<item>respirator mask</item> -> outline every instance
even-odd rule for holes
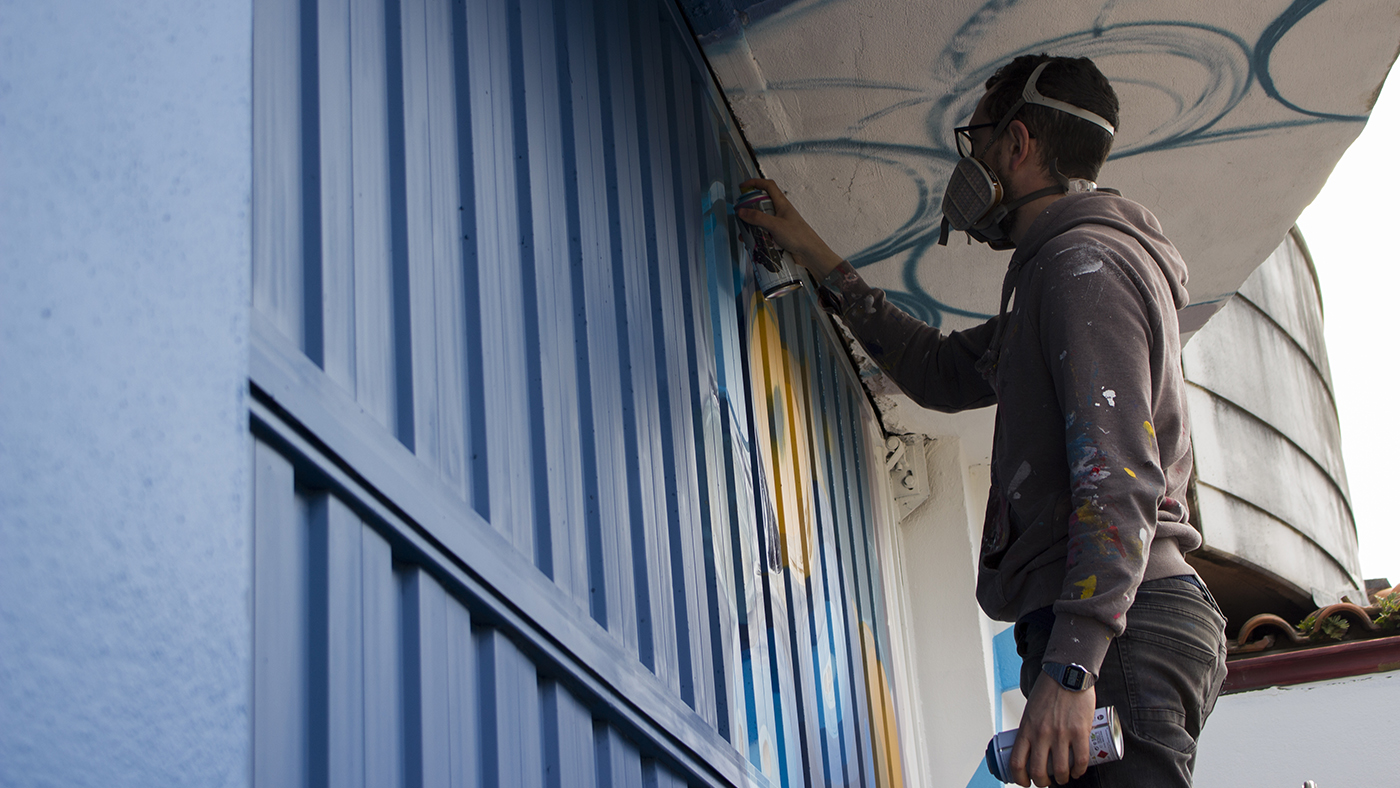
[[[1096,184],[1082,179],[1068,179],[1059,172],[1056,160],[1049,163],[1050,174],[1058,183],[1005,203],[1002,184],[989,166],[973,155],[970,132],[974,127],[961,127],[955,131],[960,158],[949,180],[942,203],[943,218],[939,244],[946,245],[950,230],[967,232],[970,237],[999,251],[1015,248],[1004,225],[1011,214],[1024,204],[1051,194],[1096,190]],[[1065,112],[1093,123],[1114,136],[1115,128],[1099,115],[1041,94],[1036,88],[1038,78],[1050,62],[1038,65],[1028,79],[1020,98],[996,125],[984,148],[988,149],[1025,104],[1036,104]]]

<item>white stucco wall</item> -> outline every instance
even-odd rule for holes
[[[995,731],[996,707],[1002,700],[994,693],[992,636],[1003,628],[981,613],[974,596],[977,558],[988,479],[987,466],[970,464],[957,437],[944,437],[928,441],[925,453],[929,498],[900,522],[898,551],[905,594],[903,629],[914,719],[920,731],[901,731],[907,759],[911,763],[908,785],[965,786],[983,758],[987,741]]]
[[[1239,788],[1243,786],[1277,786],[1291,788],[1311,779],[1320,788],[1382,787],[1400,785],[1400,748],[1396,745],[1395,710],[1400,707],[1400,671],[1286,687],[1275,687],[1221,697],[1199,741],[1195,788]]]
[[[166,0],[0,3],[0,537],[0,784],[7,786],[245,786],[249,780],[250,614],[250,446],[246,413],[249,257],[251,4],[245,1]]]

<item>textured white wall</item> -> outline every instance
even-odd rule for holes
[[[1240,788],[1244,786],[1300,787],[1305,780],[1314,780],[1319,788],[1379,787],[1400,785],[1400,750],[1396,747],[1395,710],[1400,707],[1400,671],[1281,688],[1277,687],[1221,697],[1199,741],[1195,788]]]
[[[986,466],[969,466],[958,438],[948,437],[928,441],[925,454],[929,481],[929,499],[900,522],[900,553],[907,597],[904,630],[915,691],[913,701],[923,730],[902,733],[905,748],[913,748],[930,786],[964,786],[974,773],[995,730],[995,715],[992,668],[992,635],[1001,628],[982,615],[974,597],[976,566],[988,480]]]
[[[1307,256],[1291,234],[1241,287],[1239,292],[1182,350],[1196,455],[1198,507],[1192,518],[1204,533],[1205,545],[1293,584],[1305,598],[1313,587],[1336,591],[1361,585],[1357,539],[1352,517],[1336,407],[1332,394],[1319,296]]]
[[[248,784],[250,721],[250,445],[246,418],[249,256],[251,3],[209,0],[0,3],[0,373],[0,785],[208,786]]]

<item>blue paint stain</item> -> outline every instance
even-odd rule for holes
[[[990,773],[985,758],[978,762],[978,767],[967,784],[967,788],[1002,788],[1004,784]]]
[[[703,46],[714,43],[739,34],[744,27],[763,20],[797,2],[799,0],[681,0],[682,11],[689,21],[696,37]]]

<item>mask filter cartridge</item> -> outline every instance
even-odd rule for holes
[[[1003,199],[1003,191],[1000,183],[987,167],[976,159],[968,157],[960,159],[951,176],[942,203],[942,210],[952,228],[957,231],[965,231],[979,225]]]

